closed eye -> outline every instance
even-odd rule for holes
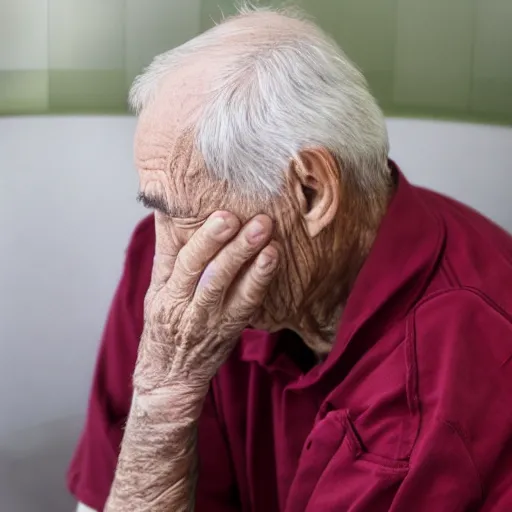
[[[179,228],[186,229],[190,229],[199,228],[206,220],[206,218],[199,218],[201,219],[193,218],[182,218],[172,217],[172,221],[175,226]]]
[[[194,215],[190,208],[185,208],[177,204],[170,204],[164,196],[155,194],[140,192],[137,197],[137,200],[145,207],[154,210],[174,219],[198,221],[198,217]]]

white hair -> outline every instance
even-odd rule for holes
[[[389,146],[384,116],[370,92],[362,74],[349,60],[334,41],[312,23],[288,12],[252,9],[246,9],[179,47],[156,57],[151,65],[136,80],[130,92],[131,106],[139,112],[154,99],[162,78],[175,70],[190,57],[208,57],[217,67],[194,123],[195,141],[209,171],[218,179],[228,181],[238,192],[254,194],[258,197],[278,194],[284,181],[284,174],[292,160],[299,161],[303,149],[323,147],[335,157],[342,173],[352,173],[351,178],[365,193],[373,195],[387,185],[389,171],[387,165]],[[266,23],[250,25],[260,16],[267,16]],[[291,22],[291,28],[283,29],[282,20]],[[246,37],[249,29],[254,37]]]

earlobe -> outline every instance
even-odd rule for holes
[[[335,159],[328,151],[323,148],[305,150],[299,156],[300,160],[293,163],[293,170],[296,176],[294,181],[295,185],[294,189],[306,227],[310,236],[314,238],[324,229],[332,223],[339,209],[340,193],[339,170]]]

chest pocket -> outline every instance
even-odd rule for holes
[[[387,512],[398,489],[410,469],[407,461],[390,459],[369,453],[364,447],[346,410],[328,412],[326,417],[316,425],[305,443],[295,478],[290,490],[285,512],[361,512],[369,510]]]

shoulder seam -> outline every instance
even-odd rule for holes
[[[487,295],[477,288],[465,286],[461,286],[461,287],[439,290],[428,295],[416,304],[414,308],[414,314],[424,305],[442,296],[454,293],[467,292],[477,297],[488,306],[498,313],[507,321],[512,324],[512,315],[506,311]]]
[[[460,287],[461,284],[455,272],[450,259],[448,255],[445,254],[444,259],[444,263],[445,264],[441,263],[441,268],[446,275],[447,279],[452,286]]]

